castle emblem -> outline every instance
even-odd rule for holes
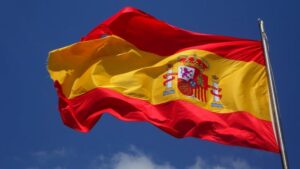
[[[222,108],[223,107],[220,101],[222,97],[221,92],[222,89],[218,86],[219,78],[215,75],[212,76],[210,80],[206,74],[205,76],[205,71],[209,69],[209,65],[207,61],[198,57],[194,55],[185,56],[179,56],[177,59],[180,64],[177,68],[177,73],[173,71],[174,67],[170,64],[168,65],[168,69],[166,73],[163,77],[165,80],[163,84],[166,88],[163,94],[163,96],[176,93],[173,87],[175,78],[177,75],[177,87],[180,92],[185,95],[189,97],[197,99],[198,101],[206,103],[207,101],[207,94],[213,95],[213,101],[211,104],[212,107]],[[210,81],[212,85],[209,85],[209,79]]]

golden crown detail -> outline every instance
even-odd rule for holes
[[[194,67],[198,69],[202,72],[209,68],[208,62],[204,59],[199,58],[195,55],[191,55],[187,56],[188,55],[183,55],[178,57],[178,61],[182,62],[184,65],[189,66],[190,66]]]

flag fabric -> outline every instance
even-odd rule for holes
[[[194,137],[219,143],[260,149],[275,152],[280,152],[275,139],[269,105],[269,91],[265,63],[262,46],[260,41],[191,32],[170,25],[134,8],[128,7],[122,10],[95,28],[78,42],[62,48],[50,51],[48,61],[48,71],[55,84],[59,99],[59,109],[63,121],[67,126],[82,132],[88,132],[96,123],[104,113],[108,113],[123,121],[145,121],[178,138],[187,137]]]

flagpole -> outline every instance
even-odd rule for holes
[[[273,125],[275,129],[275,133],[277,142],[279,144],[280,150],[281,160],[283,169],[289,169],[288,164],[287,154],[285,148],[284,140],[281,125],[279,114],[279,110],[278,105],[275,88],[275,84],[273,76],[272,69],[270,64],[269,51],[266,33],[265,32],[264,24],[263,20],[259,19],[258,19],[260,30],[263,47],[265,58],[267,69],[268,81],[270,89],[270,93],[271,111],[273,120]]]

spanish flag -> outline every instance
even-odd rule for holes
[[[262,45],[260,41],[191,32],[170,25],[134,8],[127,7],[99,25],[78,42],[62,48],[51,51],[48,60],[48,71],[55,85],[59,99],[59,109],[64,124],[78,131],[87,132],[91,129],[104,113],[108,113],[123,121],[145,121],[178,138],[192,137],[224,144],[254,148],[275,152],[279,152],[273,129],[269,105],[269,92],[264,55]]]

